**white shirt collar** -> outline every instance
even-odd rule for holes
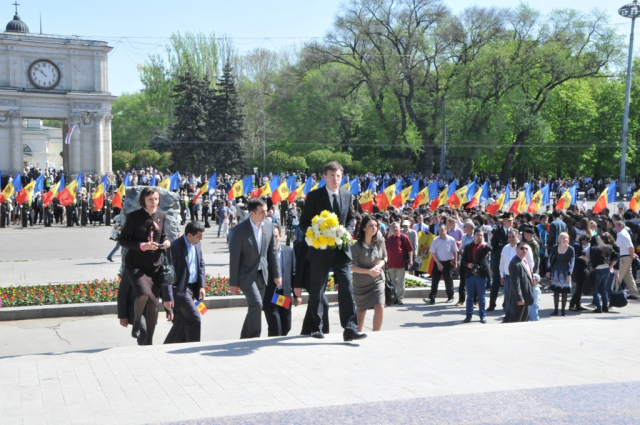
[[[259,230],[261,229],[264,222],[261,222],[257,227],[255,224],[251,219],[248,220],[252,223],[251,224],[254,229],[255,230]]]
[[[330,198],[332,199],[332,198],[334,194],[339,195],[339,187],[338,190],[336,192],[332,192],[326,185],[325,187]]]

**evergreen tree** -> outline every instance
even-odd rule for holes
[[[211,158],[216,170],[232,174],[243,174],[246,170],[246,153],[244,145],[244,117],[241,111],[242,106],[239,101],[233,70],[228,61],[219,80],[217,89],[210,89],[205,102],[208,114],[207,131],[209,139],[215,141],[215,151]]]
[[[207,119],[207,113],[203,100],[208,89],[204,81],[196,76],[189,63],[184,74],[178,76],[177,81],[172,90],[172,96],[175,100],[174,116],[176,121],[172,126],[170,132],[172,158],[175,168],[180,171],[207,172],[208,158],[213,157],[214,152],[213,145],[208,137],[206,125]]]

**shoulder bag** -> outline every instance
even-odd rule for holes
[[[162,263],[158,275],[159,283],[164,286],[168,286],[172,285],[176,283],[176,274],[174,266],[172,261],[171,254],[171,248],[162,250],[161,259]]]

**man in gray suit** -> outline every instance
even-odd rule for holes
[[[508,323],[517,322],[524,322],[529,321],[529,306],[533,304],[532,273],[532,266],[526,259],[526,255],[530,248],[526,241],[520,241],[517,246],[517,254],[514,256],[509,265],[510,291],[511,311]]]
[[[236,226],[231,234],[229,243],[230,263],[229,283],[232,296],[237,294],[239,287],[247,298],[248,310],[241,333],[240,339],[260,337],[261,332],[261,314],[266,287],[270,275],[273,276],[274,285],[279,288],[282,284],[280,266],[278,262],[276,242],[272,223],[270,221],[264,222],[267,212],[266,203],[260,198],[250,200],[247,205],[249,213],[249,218]]]
[[[276,245],[279,248],[277,256],[281,271],[282,284],[279,290],[277,288],[273,278],[269,278],[263,302],[263,309],[268,326],[268,336],[286,336],[291,329],[292,320],[291,317],[291,305],[286,307],[277,305],[272,302],[274,294],[283,295],[288,298],[292,298],[292,285],[296,264],[293,248],[285,245],[280,245],[281,238],[279,226],[274,226]],[[301,301],[301,297],[296,297],[292,302],[297,306]]]

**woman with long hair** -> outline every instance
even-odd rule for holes
[[[142,208],[127,214],[125,223],[119,238],[119,244],[128,249],[125,259],[124,267],[136,296],[134,307],[135,315],[132,332],[132,337],[143,340],[145,345],[151,345],[158,315],[158,301],[161,291],[158,275],[161,265],[161,249],[169,249],[171,244],[167,237],[165,227],[165,214],[158,210],[160,195],[157,187],[146,187],[141,191],[139,202]],[[141,319],[146,306],[146,322],[147,326],[146,335],[141,335]]]
[[[567,300],[567,296],[571,291],[571,276],[573,272],[575,261],[575,252],[573,248],[569,243],[569,236],[566,232],[562,232],[558,237],[558,244],[551,248],[547,262],[547,278],[551,279],[551,284],[550,288],[554,293],[554,311],[550,314],[555,317],[559,314],[558,310],[560,297],[562,294],[562,305],[561,316],[567,316],[565,311]]]
[[[358,319],[358,332],[362,332],[366,312],[369,308],[374,308],[373,331],[380,331],[382,323],[385,298],[385,288],[384,267],[387,260],[387,254],[384,240],[379,232],[379,221],[371,215],[363,215],[361,220],[356,242],[352,247],[352,284]]]

